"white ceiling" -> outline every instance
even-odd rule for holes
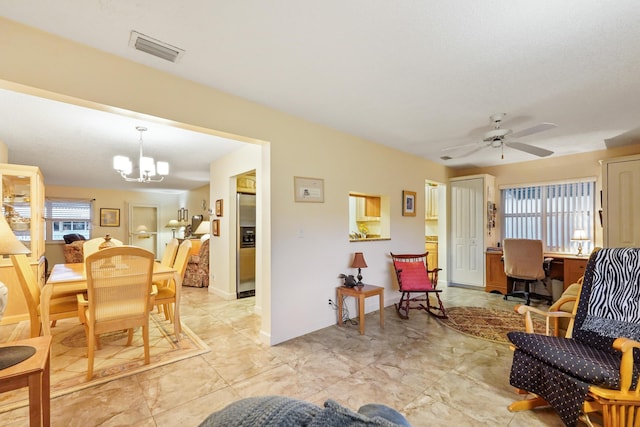
[[[469,156],[447,161],[439,160],[449,147],[481,142],[483,133],[490,129],[490,114],[507,112],[503,126],[518,131],[547,121],[559,127],[516,140],[554,151],[554,156],[604,149],[606,139],[640,128],[640,57],[637,46],[640,35],[640,2],[636,0],[457,0],[320,0],[225,0],[140,0],[129,2],[102,0],[7,0],[0,3],[0,15],[135,61],[313,121],[454,167],[483,166],[536,159],[533,155],[505,147],[503,161],[499,149],[485,148]],[[45,143],[50,153],[52,143],[77,170],[87,163],[92,175],[116,174],[86,154],[102,150],[101,159],[130,150],[134,156],[137,145],[136,121],[61,105],[49,109],[44,101],[19,99],[18,95],[0,92],[0,115],[13,112],[0,130],[0,139],[9,145],[13,163],[29,163],[59,159],[39,156]],[[171,63],[137,51],[127,45],[132,29],[186,50],[179,63]],[[164,141],[155,140],[151,123],[145,138],[145,152],[159,160],[170,160],[175,171],[183,167],[178,160],[207,161],[175,149],[176,134]],[[55,170],[43,165],[48,177],[72,178],[72,169]],[[89,147],[89,143],[102,143],[103,148],[77,153],[75,160],[66,147]],[[209,137],[191,133],[187,136],[200,146],[209,144]],[[40,103],[43,110],[34,110],[31,101]],[[64,122],[64,127],[56,130],[55,123]],[[73,115],[58,108],[76,110]],[[40,148],[30,146],[36,139]],[[635,139],[617,140],[624,144]]]

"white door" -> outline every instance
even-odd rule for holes
[[[158,213],[159,209],[157,205],[129,204],[129,244],[146,249],[154,253],[157,259],[163,255],[158,252]]]
[[[451,238],[449,267],[451,284],[484,287],[484,266],[483,262],[484,242],[483,218],[484,212],[483,205],[484,184],[482,177],[473,179],[456,181],[451,181]]]
[[[612,162],[606,164],[604,188],[605,198],[604,202],[605,214],[604,233],[604,247],[639,247],[640,241],[640,158],[635,160]]]

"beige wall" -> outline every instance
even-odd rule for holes
[[[602,187],[602,173],[600,161],[606,159],[640,153],[640,140],[639,144],[607,150],[596,151],[588,153],[542,159],[533,161],[509,164],[500,166],[462,170],[456,170],[451,173],[457,176],[464,176],[485,173],[496,177],[496,191],[501,185],[512,184],[535,183],[590,177],[596,177],[596,193],[598,194]],[[603,241],[602,228],[596,221],[595,236],[595,246],[602,246]],[[495,236],[500,236],[501,226],[498,216]],[[601,209],[599,199],[596,204],[596,210]],[[500,203],[498,195],[496,202]]]
[[[388,304],[398,297],[392,282],[388,252],[415,251],[424,247],[424,202],[422,194],[425,179],[446,183],[448,170],[443,166],[314,124],[245,100],[125,60],[0,18],[0,47],[3,52],[3,65],[0,69],[0,86],[87,106],[106,109],[110,106],[148,114],[182,123],[183,127],[219,134],[235,135],[239,139],[255,143],[266,142],[261,148],[258,182],[262,182],[263,236],[261,279],[264,292],[258,305],[262,305],[263,317],[261,332],[265,341],[274,344],[335,323],[336,315],[327,305],[327,298],[335,298],[335,287],[340,284],[337,274],[350,271],[348,267],[354,251],[364,251],[369,267],[364,273],[367,282],[386,287]],[[348,239],[348,191],[389,195],[392,201],[390,241],[350,243]],[[293,176],[324,178],[325,182],[325,203],[293,203]],[[401,190],[419,191],[417,217],[401,217]],[[218,190],[211,185],[212,200],[218,199]],[[367,310],[378,309],[373,301],[367,301]],[[223,271],[213,271],[214,276],[223,275]],[[229,271],[229,264],[217,269]]]
[[[158,205],[161,226],[165,224],[171,219],[175,218],[178,206],[179,195],[137,191],[120,191],[101,189],[74,187],[50,186],[46,184],[46,177],[44,177],[45,185],[45,197],[62,198],[95,199],[93,203],[92,237],[102,237],[107,234],[127,244],[129,240],[129,231],[128,214],[129,204]],[[120,227],[100,227],[100,208],[111,208],[120,209]],[[55,264],[64,263],[63,243],[47,243],[45,253],[50,267]],[[159,231],[159,242],[160,250],[171,238],[172,234],[170,230],[162,227]]]

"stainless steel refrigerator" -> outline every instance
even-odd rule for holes
[[[237,222],[238,226],[237,235],[237,282],[236,286],[237,298],[243,298],[255,295],[255,247],[256,225],[256,196],[252,194],[237,193]]]

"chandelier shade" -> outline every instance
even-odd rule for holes
[[[169,163],[160,161],[156,163],[153,158],[144,156],[143,151],[143,141],[142,134],[148,129],[144,127],[139,126],[135,128],[140,132],[139,145],[139,177],[132,177],[128,176],[133,172],[133,165],[131,160],[125,156],[114,156],[113,161],[113,167],[121,176],[126,182],[139,182],[143,183],[156,182],[161,182],[165,176],[169,174]],[[152,178],[159,174],[160,178]]]

